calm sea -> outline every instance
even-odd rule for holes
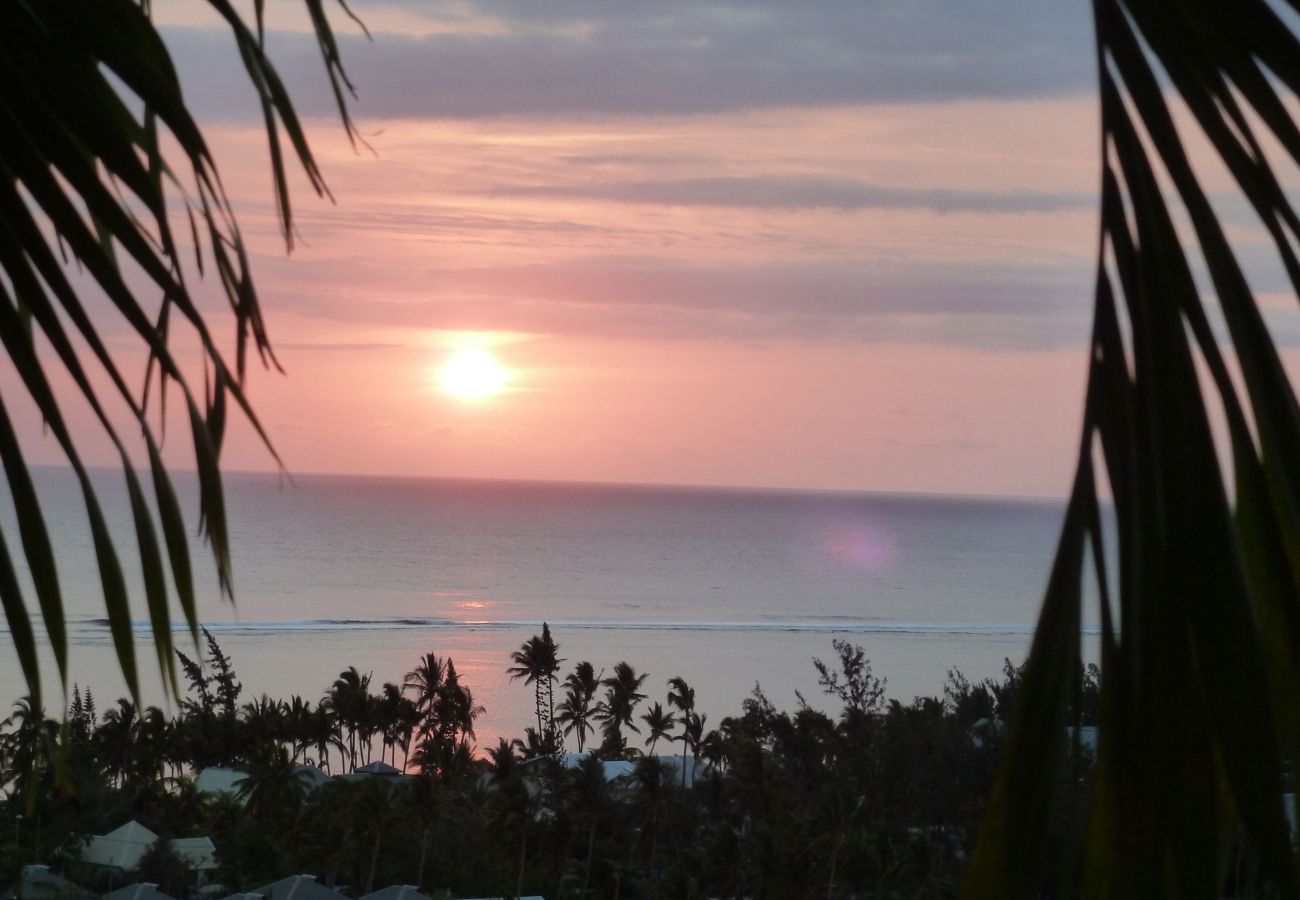
[[[450,656],[487,711],[480,721],[480,743],[520,731],[531,715],[531,693],[505,676],[510,652],[548,621],[567,661],[591,660],[599,671],[623,659],[650,676],[646,692],[662,701],[667,678],[680,674],[697,687],[697,702],[713,722],[735,711],[757,682],[778,705],[793,706],[796,688],[818,703],[813,657],[830,658],[835,637],[861,644],[896,698],[941,692],[946,670],[957,666],[973,679],[996,673],[1006,657],[1019,662],[1028,646],[1060,521],[1061,503],[871,494],[321,476],[300,476],[290,485],[271,475],[233,474],[226,479],[235,563],[237,605],[220,600],[209,562],[196,542],[202,617],[234,662],[248,695],[319,697],[340,670],[352,664],[379,683],[399,680],[425,651]],[[76,483],[64,469],[37,471],[71,615],[72,677],[105,702],[123,692],[108,636],[90,539]],[[125,563],[136,580],[125,495],[112,472],[96,473]],[[6,701],[24,692],[13,650],[0,644],[0,693]],[[148,700],[162,699],[151,656],[142,656]],[[0,522],[12,548],[18,540],[7,501]],[[184,499],[197,494],[193,477],[181,474],[176,484]],[[136,588],[142,654],[147,647],[141,592]]]

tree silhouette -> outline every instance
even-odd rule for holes
[[[625,661],[617,664],[612,675],[602,680],[601,684],[606,688],[604,697],[594,712],[594,717],[602,723],[603,737],[601,755],[608,759],[622,758],[627,753],[626,740],[623,734],[623,727],[639,733],[640,729],[633,722],[636,707],[646,696],[639,691],[648,675],[638,675],[633,667]]]
[[[557,722],[561,724],[565,735],[576,734],[579,754],[584,751],[586,738],[595,729],[592,721],[595,711],[593,705],[603,672],[598,676],[590,662],[583,661],[577,664],[574,670],[564,679],[565,695],[559,707]]]
[[[1293,291],[1300,294],[1299,221],[1273,163],[1300,163],[1300,133],[1293,114],[1300,89],[1300,43],[1280,8],[1297,4],[1094,0],[1102,135],[1101,215],[1090,367],[1076,473],[1047,593],[1018,694],[1013,727],[967,886],[967,897],[1012,898],[1083,891],[1092,897],[1218,897],[1227,866],[1222,837],[1239,829],[1258,869],[1259,891],[1293,898],[1300,890],[1281,794],[1300,752],[1300,702],[1300,409],[1261,309],[1217,210],[1227,195],[1209,195],[1201,176],[1207,164],[1220,163],[1265,230]],[[1085,581],[1096,585],[1101,633],[1098,767],[1075,869],[1079,883],[1043,885],[1053,818],[1073,784],[1067,726],[1080,721],[1079,678]],[[1113,497],[1113,518],[1102,513],[1106,493]],[[1224,455],[1216,445],[1216,421],[1222,425]]]
[[[650,746],[648,751],[648,755],[653,755],[658,739],[669,737],[672,729],[676,723],[675,715],[670,711],[664,710],[661,704],[656,701],[649,711],[641,716],[641,720],[646,724],[649,731]]]
[[[167,687],[178,693],[173,660],[169,591],[177,598],[194,642],[199,642],[192,567],[179,500],[162,460],[151,406],[156,400],[160,417],[168,386],[184,407],[200,488],[200,528],[210,544],[220,587],[232,594],[228,530],[218,461],[230,413],[237,410],[262,434],[243,389],[251,349],[264,366],[275,366],[243,240],[202,132],[187,107],[171,57],[143,3],[132,0],[53,0],[0,5],[0,68],[6,85],[0,120],[0,342],[24,389],[76,475],[88,518],[113,642],[129,691],[138,696],[138,676],[127,587],[115,545],[55,383],[65,378],[117,452],[128,494],[155,651]],[[251,27],[228,0],[206,0],[230,30],[264,113],[282,238],[292,247],[293,226],[282,137],[319,195],[328,193],[285,88],[263,48],[260,2]],[[62,687],[66,688],[67,636],[53,544],[6,400],[0,402],[0,458],[17,513],[19,538]],[[30,694],[39,703],[41,686],[32,618],[7,540],[0,536],[0,601]],[[234,361],[228,361],[191,291],[188,261],[196,256],[226,296],[234,322]],[[142,391],[132,389],[100,332],[105,320],[87,300],[102,294],[148,358]],[[348,136],[356,138],[343,100],[350,89],[321,0],[306,1]],[[172,351],[172,342],[191,332],[200,347],[202,379],[184,369]],[[138,433],[142,459],[126,444]],[[136,471],[148,470],[149,491]],[[174,230],[177,207],[184,229]]]
[[[688,743],[687,730],[690,723],[690,718],[695,708],[695,691],[681,676],[676,676],[668,680],[670,690],[666,698],[669,704],[678,708],[682,714],[679,720],[682,726],[682,734],[677,738],[682,744],[682,786],[686,785],[686,758],[688,751]]]
[[[554,686],[562,659],[558,658],[558,647],[552,638],[548,624],[544,622],[542,634],[531,637],[512,656],[513,666],[507,670],[512,681],[522,679],[524,683],[533,685],[535,696],[536,733],[550,745],[552,751],[558,748],[554,694]]]

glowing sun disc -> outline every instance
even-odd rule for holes
[[[480,349],[465,349],[454,353],[442,367],[439,374],[439,379],[442,389],[449,394],[464,398],[479,398],[499,393],[503,390],[508,379],[508,373],[492,355]]]

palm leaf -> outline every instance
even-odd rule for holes
[[[0,4],[0,195],[0,340],[25,389],[77,476],[87,512],[115,648],[130,692],[139,695],[131,611],[121,564],[97,495],[47,369],[56,365],[69,380],[121,457],[157,658],[168,689],[176,690],[171,633],[171,597],[176,597],[192,636],[198,635],[193,573],[179,501],[159,454],[161,415],[168,383],[178,390],[187,410],[200,488],[200,528],[210,544],[219,583],[227,596],[232,594],[229,536],[219,465],[228,409],[232,401],[271,447],[242,390],[250,343],[264,364],[275,365],[244,245],[203,134],[187,109],[174,65],[144,5],[127,0],[47,0]],[[66,689],[68,642],[54,553],[20,443],[0,403],[0,457],[18,515],[20,542],[61,681]],[[286,244],[293,234],[282,134],[319,195],[328,192],[288,95],[256,35],[226,0],[208,0],[228,25],[261,101],[272,151],[274,188]],[[228,365],[186,283],[181,249],[173,233],[169,201],[182,202],[200,274],[213,272],[231,307],[236,334],[235,365]],[[0,543],[0,599],[33,702],[40,704],[40,675],[35,660],[35,629],[7,547]],[[143,394],[137,397],[104,343],[87,297],[102,295],[148,353]],[[319,0],[308,0],[305,10],[314,27],[349,138],[357,137],[344,102],[351,88],[341,65],[330,22]],[[203,385],[181,369],[169,348],[175,324],[189,325],[203,351]],[[143,439],[152,491],[146,490],[121,430],[119,407]],[[128,288],[125,265],[146,277],[150,292]],[[148,412],[156,377],[159,423]],[[53,349],[52,362],[36,352],[40,340]],[[163,157],[163,143],[179,148],[174,160]]]
[[[1096,897],[1219,897],[1237,834],[1259,861],[1259,880],[1280,896],[1297,897],[1297,859],[1288,835],[1282,800],[1288,766],[1300,747],[1300,592],[1300,419],[1296,399],[1247,278],[1196,172],[1172,107],[1181,103],[1262,223],[1299,295],[1300,269],[1292,244],[1300,237],[1300,223],[1255,131],[1264,128],[1292,160],[1300,163],[1300,134],[1285,105],[1300,92],[1300,42],[1264,0],[1231,3],[1095,0],[1102,131],[1101,227],[1091,360],[1078,471],[1053,575],[1027,666],[1024,688],[966,888],[966,897],[1028,898],[1044,888]],[[1079,662],[1078,637],[1086,577],[1101,585],[1102,707],[1097,769],[1089,803],[1078,883],[1060,883],[1048,864],[1045,834],[1071,772],[1064,728],[1076,713],[1065,679]],[[1111,572],[1102,555],[1102,516],[1078,512],[1101,502],[1093,461],[1099,460],[1113,499],[1117,569]],[[1217,453],[1211,422],[1217,416],[1227,428],[1229,459]],[[1208,302],[1215,301],[1228,335],[1221,341],[1211,326]],[[1206,272],[1215,297],[1203,297],[1194,272]],[[1188,221],[1196,246],[1181,238],[1177,221]]]

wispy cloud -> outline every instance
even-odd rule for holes
[[[598,199],[624,203],[774,209],[922,209],[942,213],[968,212],[1023,213],[1042,213],[1095,208],[1097,200],[1093,194],[1021,190],[983,191],[936,188],[893,187],[849,179],[809,176],[765,175],[737,177],[703,177],[668,180],[610,182],[581,185],[516,186],[494,189],[493,194],[522,197],[560,197]]]
[[[364,352],[378,350],[389,350],[401,348],[403,344],[395,342],[349,342],[345,341],[331,342],[296,342],[290,341],[276,344],[276,350],[305,351],[343,352]]]
[[[757,264],[746,267],[678,264],[658,259],[605,259],[531,265],[416,270],[404,291],[357,302],[367,283],[381,274],[361,261],[313,267],[310,279],[299,284],[282,280],[277,307],[321,319],[403,329],[472,330],[622,338],[760,340],[817,342],[921,340],[993,348],[1079,345],[1087,334],[1086,266],[1026,266],[1011,269],[972,265],[936,265],[919,272],[911,264]],[[335,286],[329,293],[319,290],[321,280]]]

